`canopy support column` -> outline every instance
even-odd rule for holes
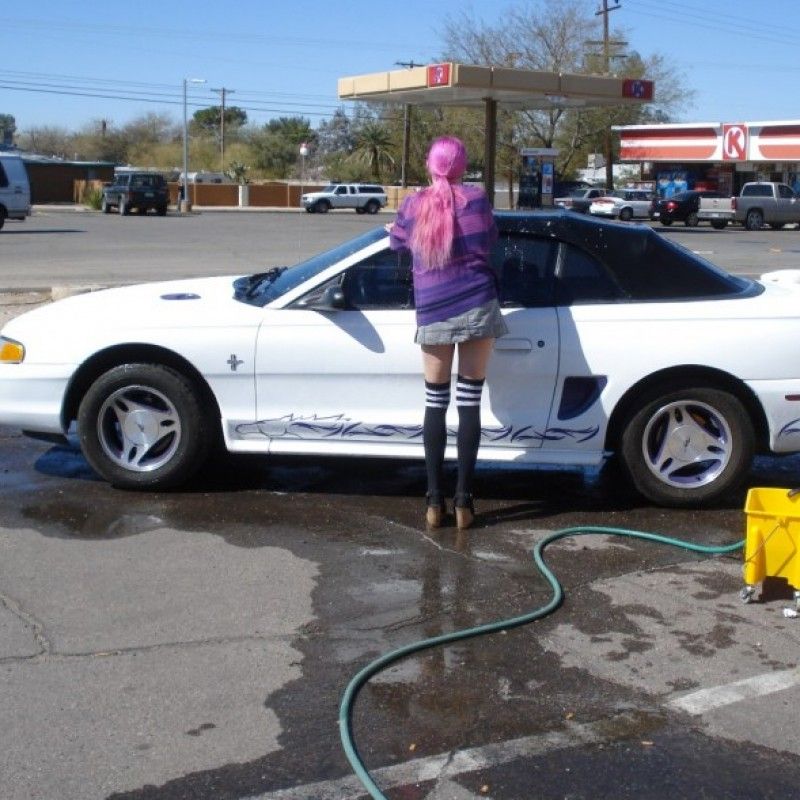
[[[484,164],[484,187],[490,203],[494,207],[495,191],[495,167],[497,112],[497,101],[490,98],[485,98]]]

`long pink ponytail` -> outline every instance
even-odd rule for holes
[[[458,186],[454,187],[453,182],[459,180],[466,170],[467,156],[464,144],[456,137],[440,137],[433,142],[429,151],[426,164],[432,179],[432,185],[421,192],[418,201],[416,218],[410,239],[411,248],[418,256],[427,269],[435,269],[443,267],[451,256],[454,234],[455,202],[463,202],[463,196]]]

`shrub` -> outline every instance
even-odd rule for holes
[[[96,187],[87,187],[83,196],[83,204],[91,209],[98,210],[101,208],[102,194],[102,190]]]

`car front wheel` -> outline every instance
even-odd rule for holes
[[[733,395],[725,391],[699,386],[653,393],[645,397],[628,420],[621,437],[622,463],[633,485],[643,496],[660,505],[676,507],[693,507],[717,502],[739,485],[747,473],[754,454],[754,432],[752,423],[741,402]]]
[[[685,220],[685,225],[688,227],[696,227],[699,222],[698,214],[692,210],[687,216]]]
[[[81,402],[78,411],[78,432],[83,453],[94,470],[116,487],[126,489],[166,489],[185,483],[202,465],[207,456],[211,439],[209,417],[194,384],[178,371],[161,365],[132,363],[113,367],[94,381]]]
[[[622,221],[627,222],[631,220],[633,216],[632,209],[628,208],[622,208],[619,213],[619,220]]]
[[[370,214],[375,214],[379,211],[380,207],[380,203],[375,200],[370,200],[366,206],[366,212]]]

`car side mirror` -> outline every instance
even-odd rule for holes
[[[344,294],[342,290],[339,286],[328,286],[324,291],[318,301],[309,304],[310,309],[324,311],[329,311],[342,310],[346,308],[346,302]]]

